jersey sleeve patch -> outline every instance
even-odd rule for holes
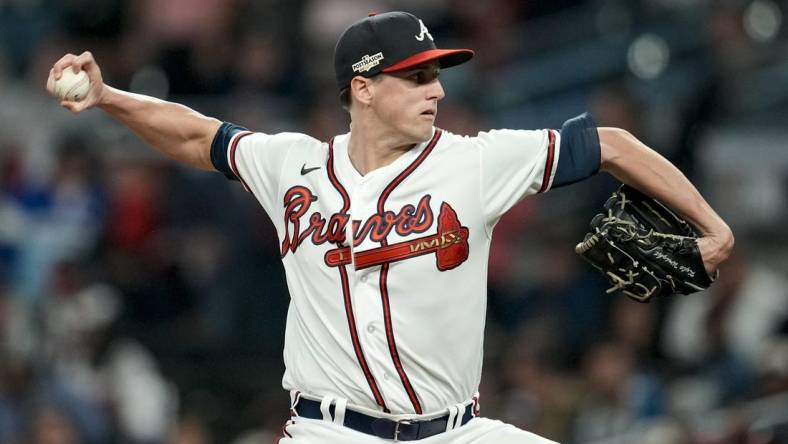
[[[225,121],[219,128],[212,142],[211,149],[211,160],[213,165],[216,170],[222,173],[229,179],[234,180],[238,180],[237,176],[231,167],[229,162],[227,153],[230,142],[235,135],[241,132],[249,131],[245,128]]]
[[[568,185],[590,177],[598,173],[601,162],[601,149],[596,125],[592,117],[588,112],[565,121],[562,127],[559,147],[560,155],[552,187],[554,188]]]

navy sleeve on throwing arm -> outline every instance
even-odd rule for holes
[[[218,130],[213,140],[211,147],[211,160],[214,167],[217,171],[221,172],[231,180],[238,180],[231,168],[228,162],[227,152],[229,143],[233,136],[239,132],[248,131],[246,128],[226,122],[224,122]]]
[[[594,175],[599,171],[601,160],[601,149],[596,125],[589,112],[565,121],[561,129],[559,161],[554,179],[553,188],[564,186],[577,182]]]

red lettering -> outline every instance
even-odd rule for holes
[[[303,232],[299,238],[299,244],[311,234],[312,234],[312,242],[315,244],[321,244],[325,242],[325,235],[320,233],[325,224],[325,220],[319,212],[316,212],[311,215],[310,220],[310,224],[308,228]]]
[[[420,200],[416,207],[410,204],[405,205],[396,215],[390,211],[386,211],[382,214],[373,214],[364,224],[359,231],[360,221],[353,221],[354,246],[359,245],[369,235],[371,240],[379,242],[387,238],[393,228],[401,236],[406,236],[410,234],[425,232],[433,225],[434,217],[430,207],[430,195],[425,195]]]
[[[287,191],[284,196],[283,203],[285,208],[284,217],[285,231],[280,255],[284,256],[288,250],[294,252],[302,239],[299,238],[300,223],[300,219],[308,210],[312,203],[317,200],[317,196],[313,195],[308,188],[301,186],[294,186]],[[291,224],[292,226],[292,240],[291,237]]]
[[[326,220],[320,212],[313,212],[309,217],[309,225],[301,231],[301,218],[307,213],[313,202],[319,198],[304,186],[294,186],[286,192],[283,201],[285,212],[284,217],[285,229],[281,249],[282,257],[288,252],[295,252],[300,244],[308,238],[316,245],[329,242],[341,245],[346,241],[345,227],[350,220],[348,214],[334,213]],[[386,239],[393,229],[400,236],[428,231],[434,221],[434,216],[430,207],[430,195],[424,195],[417,205],[406,204],[396,213],[389,211],[372,215],[363,223],[358,220],[352,221],[353,243],[356,247],[368,236],[373,242],[380,242]]]
[[[425,195],[420,201],[415,212],[408,222],[409,230],[405,233],[401,233],[399,234],[419,233],[424,232],[432,226],[434,217],[429,204],[431,195]]]

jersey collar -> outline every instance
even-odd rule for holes
[[[404,154],[388,165],[369,172],[365,175],[361,175],[355,168],[350,160],[348,150],[348,145],[350,138],[350,133],[348,133],[336,136],[334,140],[334,153],[336,173],[342,180],[349,180],[353,183],[367,183],[374,180],[378,177],[389,177],[397,174],[409,165],[426,147],[435,134],[436,128],[433,127],[430,137],[424,142],[417,145],[412,149]]]

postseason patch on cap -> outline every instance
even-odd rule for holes
[[[473,56],[473,51],[466,49],[438,49],[424,21],[409,13],[396,11],[371,16],[360,20],[348,27],[341,35],[335,48],[334,65],[337,82],[340,89],[347,87],[355,76],[372,77],[381,73],[404,69],[434,60],[438,60],[442,69],[465,62]]]
[[[382,51],[371,56],[367,54],[363,56],[360,60],[352,65],[353,71],[361,73],[366,72],[370,70],[379,64],[384,58]]]

